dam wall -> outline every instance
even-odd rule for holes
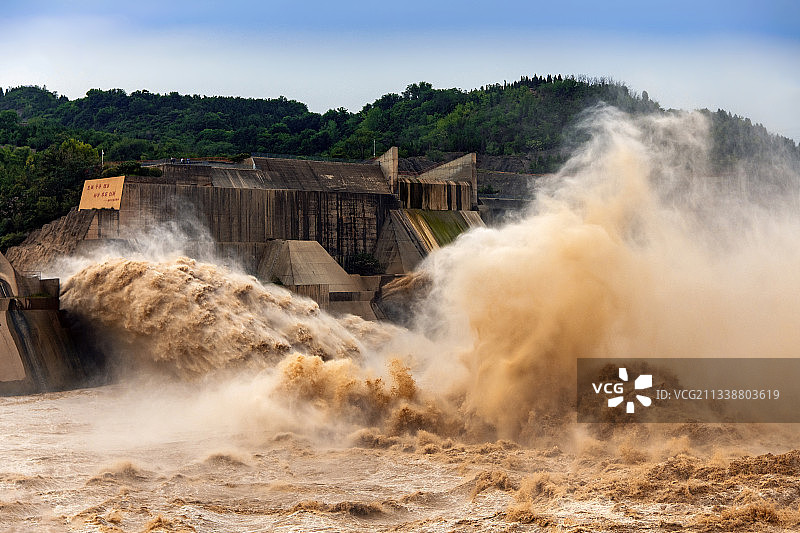
[[[86,379],[94,367],[80,356],[59,307],[59,280],[42,280],[36,277],[24,276],[17,272],[5,258],[0,254],[0,395],[26,394],[59,390],[73,387]]]
[[[279,282],[315,299],[325,309],[375,318],[368,303],[379,289],[381,276],[403,275],[413,270],[429,252],[454,240],[461,232],[483,223],[477,210],[475,155],[470,154],[414,175],[400,175],[397,148],[393,148],[374,160],[361,163],[261,157],[251,157],[246,164],[157,162],[149,166],[161,169],[161,176],[119,176],[85,181],[80,208],[34,233],[19,246],[8,251],[15,266],[27,270],[43,269],[61,256],[86,255],[110,245],[123,255],[160,240],[159,232],[166,230],[165,243],[178,233],[180,253],[202,260],[224,260],[267,282]],[[365,281],[371,275],[376,281]]]
[[[396,203],[393,196],[355,192],[332,192],[293,190],[230,188],[179,184],[138,182],[135,177],[130,177],[126,181],[119,211],[108,210],[100,211],[87,229],[86,239],[124,239],[133,231],[149,231],[177,221],[192,225],[198,224],[207,229],[209,239],[216,243],[234,243],[241,245],[263,243],[272,239],[317,241],[333,257],[340,262],[350,255],[374,252],[380,228],[385,220],[386,214]]]
[[[62,390],[73,387],[88,376],[87,368],[79,356],[68,329],[64,325],[58,308],[40,309],[26,308],[13,299],[0,299],[0,395],[26,394]]]

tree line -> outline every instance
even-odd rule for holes
[[[384,95],[355,114],[339,107],[320,114],[309,111],[305,104],[284,98],[266,99],[151,93],[145,89],[128,94],[120,89],[88,91],[85,97],[72,100],[40,87],[16,87],[0,93],[0,143],[43,149],[70,136],[104,151],[111,160],[123,160],[232,155],[243,153],[263,153],[323,156],[356,159],[369,157],[375,144],[380,151],[396,144],[404,156],[426,155],[430,151],[474,151],[494,155],[542,152],[542,156],[558,146],[564,125],[579,111],[600,100],[630,111],[656,110],[658,104],[631,94],[622,83],[548,76],[523,77],[517,82],[485,86],[475,90],[435,89],[426,81],[409,85],[404,92]]]

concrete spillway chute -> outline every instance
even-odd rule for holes
[[[16,271],[4,256],[0,253],[0,394],[24,394],[64,389],[77,386],[86,375],[86,370],[79,357],[68,330],[64,327],[59,308],[59,281],[23,275]]]

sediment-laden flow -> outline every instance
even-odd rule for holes
[[[166,262],[158,262],[118,258],[91,265],[70,278],[63,287],[64,307],[91,322],[117,359],[121,359],[120,351],[141,365],[158,364],[165,371],[184,378],[196,377],[217,370],[239,365],[272,366],[288,353],[295,351],[324,359],[359,358],[365,348],[362,342],[368,330],[377,330],[358,320],[337,320],[321,312],[317,304],[310,300],[296,297],[286,290],[274,285],[264,286],[255,279],[214,265],[182,257]]]
[[[109,259],[80,270],[65,283],[62,301],[69,311],[93,325],[99,340],[116,361],[117,384],[100,389],[0,402],[3,418],[28,419],[28,427],[13,427],[2,451],[9,458],[0,475],[0,522],[89,531],[180,531],[325,529],[425,531],[496,530],[514,522],[522,530],[616,530],[664,529],[780,531],[800,526],[796,429],[785,425],[575,425],[574,361],[578,357],[788,357],[800,352],[800,268],[800,221],[797,216],[797,180],[773,181],[762,195],[753,176],[708,177],[705,118],[691,113],[633,119],[607,107],[588,114],[580,134],[587,139],[560,173],[542,186],[528,213],[498,229],[475,229],[430,256],[415,278],[414,325],[409,329],[325,315],[313,302],[214,265],[183,258],[151,260]]]

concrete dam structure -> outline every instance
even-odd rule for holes
[[[145,163],[161,170],[161,176],[124,176],[86,181],[79,209],[31,234],[23,244],[8,251],[9,260],[19,268],[38,268],[60,256],[83,253],[108,244],[120,245],[169,225],[181,227],[188,238],[187,253],[197,256],[210,249],[215,257],[229,260],[264,282],[279,283],[298,293],[315,299],[323,309],[336,313],[353,313],[368,319],[382,318],[372,302],[383,284],[414,269],[429,252],[448,243],[470,227],[484,225],[478,212],[476,156],[469,154],[421,173],[409,174],[398,172],[398,151],[395,146],[381,156],[363,163],[252,157],[239,164],[212,162],[179,163],[173,160]],[[366,256],[380,267],[369,275],[349,274],[354,264]]]
[[[0,395],[25,394],[65,389],[73,386],[87,376],[86,364],[79,356],[68,329],[64,326],[64,318],[59,310],[59,280],[25,276],[16,271],[5,257],[0,253]]]

